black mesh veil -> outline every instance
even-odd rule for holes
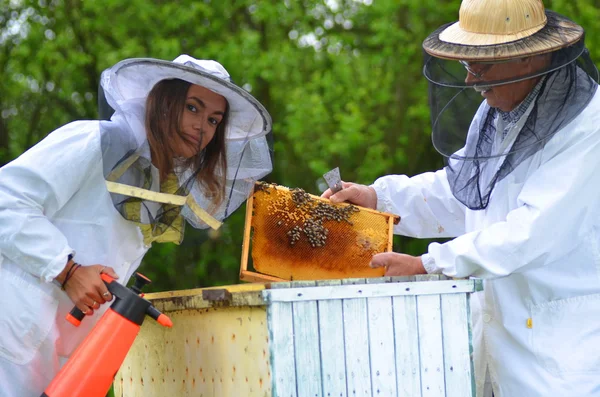
[[[527,74],[512,73],[510,78],[494,81],[485,79],[485,75],[473,82],[465,83],[468,72],[460,62],[425,55],[424,74],[429,81],[429,95],[432,123],[432,141],[434,146],[447,160],[447,177],[454,196],[471,210],[486,209],[495,184],[504,178],[522,162],[541,149],[552,136],[571,121],[587,106],[597,89],[598,72],[590,58],[582,38],[572,45],[544,55],[546,61],[543,67]],[[505,121],[511,116],[489,105],[481,96],[491,88],[535,78],[535,88],[517,108],[518,120]],[[493,63],[494,68],[514,68],[512,61]]]
[[[150,59],[132,59],[123,61],[103,73],[99,101],[99,111],[101,118],[110,118],[100,122],[103,167],[105,179],[115,207],[124,218],[139,224],[146,243],[157,241],[181,243],[185,222],[197,228],[215,228],[247,199],[256,181],[265,176],[272,170],[271,151],[271,119],[265,108],[247,92],[231,83],[227,71],[219,64],[213,61],[197,60],[187,56],[181,56],[172,62]],[[198,179],[199,173],[206,172],[205,149],[199,152],[192,163],[174,158],[174,168],[167,178],[161,178],[158,170],[153,164],[145,127],[146,101],[149,92],[157,82],[168,79],[178,79],[202,86],[225,97],[227,104],[225,127],[225,147],[226,169],[215,169],[218,179],[224,181],[224,199],[217,204],[209,190]]]

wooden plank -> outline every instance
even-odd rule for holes
[[[367,313],[367,303],[365,298],[359,298],[357,299],[345,299],[342,301],[343,311],[343,325],[344,343],[346,358],[346,369],[347,391],[349,397],[372,397],[369,346],[368,322]],[[347,285],[365,284],[365,279],[347,279],[342,281],[342,284]]]
[[[340,328],[343,323],[343,315],[342,300],[324,300],[318,302],[318,309],[319,325],[323,396],[347,397],[344,341],[343,335]],[[318,281],[316,285],[341,285],[341,280],[328,280],[326,281]]]
[[[444,368],[443,355],[440,295],[426,295],[417,297],[417,307],[418,329],[421,372],[421,397],[437,397],[445,395],[444,376]]]
[[[342,285],[353,285],[364,284],[366,283],[366,279],[364,278],[347,278],[340,280],[342,281]]]
[[[446,396],[475,396],[475,388],[473,384],[473,370],[471,366],[470,354],[469,319],[468,298],[466,294],[445,294],[441,296],[441,310],[442,316],[443,338],[444,363]]]
[[[397,394],[397,389],[393,322],[392,297],[376,297],[367,299],[368,324],[369,334],[369,345],[371,361],[371,371],[372,395],[380,397],[395,397]],[[367,279],[367,283],[380,283],[380,280],[373,280]]]
[[[291,303],[281,303],[277,302],[269,305],[267,312],[267,317],[270,345],[270,355],[272,370],[272,387],[274,396],[283,397],[297,397],[296,378],[296,364],[294,350],[294,339],[293,312]]]
[[[320,356],[318,317],[318,309],[316,301],[302,301],[292,303],[293,320],[294,348],[296,363],[296,376],[298,396],[322,397],[321,357]],[[306,285],[315,285],[315,282],[306,281],[304,282],[298,282],[297,286]],[[299,287],[292,290],[301,290],[306,288]]]
[[[241,259],[240,270],[240,279],[243,280],[243,272],[248,271],[247,266],[249,258],[250,242],[251,233],[252,225],[253,199],[254,193],[254,186],[252,191],[246,202],[245,225],[243,239]]]
[[[232,294],[228,290],[224,288],[218,289],[208,289],[202,291],[202,298],[205,300],[212,301],[231,302],[232,298]]]
[[[393,310],[395,337],[396,355],[396,369],[398,393],[399,397],[421,396],[420,364],[416,296],[393,297]]]
[[[412,282],[416,281],[416,276],[391,276],[390,278],[392,283],[407,282]]]
[[[280,278],[262,274],[260,273],[249,271],[240,271],[240,279],[241,281],[258,283],[281,282],[286,280]]]
[[[374,277],[366,279],[366,284],[383,284],[392,282],[392,277],[388,276],[384,276],[380,277]]]
[[[145,321],[115,379],[115,396],[137,397],[194,396],[214,397],[231,396],[257,397],[272,396],[271,364],[269,354],[269,345],[266,308],[262,307],[224,307],[217,310],[209,309],[179,311],[168,314],[174,323],[174,328],[166,328],[159,325],[154,321]]]
[[[397,222],[396,223],[394,218],[390,217],[388,220],[388,228],[389,226],[388,235],[388,241],[387,252],[392,252],[393,250],[394,226],[395,222],[396,224],[399,222],[399,218]]]
[[[298,280],[294,281],[290,281],[290,288],[300,288],[313,287],[317,286],[318,281],[316,280]]]
[[[343,206],[347,206],[352,205],[358,208],[362,211],[380,215],[384,215],[393,218],[396,222],[400,222],[400,216],[390,213],[377,211],[377,210],[365,207],[362,207],[354,204],[348,203],[340,203],[335,205]],[[330,199],[321,197],[319,196],[313,195],[309,193],[310,197],[316,200],[324,202],[331,204]],[[286,192],[291,190],[287,187],[279,185],[272,185],[276,190],[280,190]]]
[[[239,287],[247,287],[245,288],[235,288],[235,286],[221,287],[219,289],[225,289],[231,293],[231,300],[227,302],[221,301],[213,301],[203,298],[204,291],[212,291],[214,288],[204,289],[197,289],[185,291],[177,291],[149,294],[143,296],[147,299],[159,310],[163,312],[170,312],[184,310],[195,310],[215,307],[230,306],[264,306],[266,303],[262,294],[262,290],[264,289],[264,285],[243,285]]]
[[[436,281],[440,280],[440,276],[442,275],[436,274],[422,274],[418,275],[415,275],[415,281]]]
[[[233,284],[235,285],[219,286],[182,290],[167,291],[144,294],[144,298],[151,301],[158,299],[165,299],[176,297],[185,297],[201,295],[203,290],[220,289],[226,289],[230,292],[235,293],[244,292],[261,291],[265,289],[265,285],[259,284]]]
[[[316,286],[323,286],[340,285],[342,284],[342,280],[340,279],[336,279],[338,280],[315,280]]]
[[[474,280],[449,280],[436,282],[424,281],[419,281],[404,283],[395,283],[389,282],[373,284],[312,287],[283,289],[281,290],[266,290],[262,292],[265,298],[271,301],[284,301],[288,302],[309,301],[328,299],[342,299],[363,297],[367,298],[378,297],[386,297],[412,295],[438,295],[444,293],[455,293],[474,292],[476,284]]]
[[[291,287],[291,282],[287,281],[283,281],[285,282],[278,282],[270,284],[269,288],[272,289],[281,289],[286,288],[286,289]]]

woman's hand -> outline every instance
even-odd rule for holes
[[[92,265],[90,266],[82,266],[77,269],[73,269],[73,273],[69,278],[64,286],[64,290],[76,306],[86,315],[90,315],[104,303],[112,300],[112,296],[109,291],[100,274],[104,273],[116,279],[119,277],[112,268],[100,265]]]
[[[330,199],[333,203],[348,202],[367,208],[376,209],[377,205],[377,195],[375,191],[372,187],[348,182],[342,182],[343,189],[333,195],[331,190],[327,189],[321,196],[321,197]]]
[[[370,265],[372,268],[385,267],[385,276],[408,276],[422,274],[427,274],[427,272],[423,266],[420,255],[419,257],[393,252],[387,252],[385,253],[380,253],[373,256]]]

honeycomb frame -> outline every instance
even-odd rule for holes
[[[262,182],[257,182],[246,204],[246,214],[240,271],[240,280],[251,282],[277,282],[295,280],[310,280],[378,277],[383,276],[384,268],[371,269],[368,265],[373,255],[380,252],[392,252],[393,236],[393,228],[400,220],[399,216],[345,203],[333,204],[327,199],[309,194],[300,189],[290,189],[279,185]],[[251,256],[255,271],[247,269]]]

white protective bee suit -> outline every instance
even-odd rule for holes
[[[74,254],[77,262],[85,264],[100,264],[113,267],[121,282],[127,281],[148,249],[137,226],[123,218],[115,208],[105,186],[101,163],[99,121],[80,121],[71,123],[55,131],[40,143],[0,170],[0,279],[0,305],[2,311],[0,325],[0,396],[39,396],[57,372],[62,363],[87,334],[109,305],[104,305],[91,317],[87,316],[77,329],[64,320],[74,304],[62,290],[50,281],[64,269],[69,254]]]
[[[473,343],[477,396],[484,396],[484,381],[488,370],[495,397],[555,396],[566,397],[600,396],[600,93],[596,92],[588,106],[571,122],[552,137],[542,149],[520,164],[506,177],[496,184],[486,209],[474,211],[467,208],[455,198],[450,189],[445,169],[411,177],[396,175],[380,178],[373,185],[378,195],[378,209],[402,215],[402,219],[394,233],[415,237],[457,237],[443,244],[432,243],[422,258],[427,271],[460,278],[472,276],[484,278],[484,290],[472,296]],[[474,124],[489,107],[481,107]]]

